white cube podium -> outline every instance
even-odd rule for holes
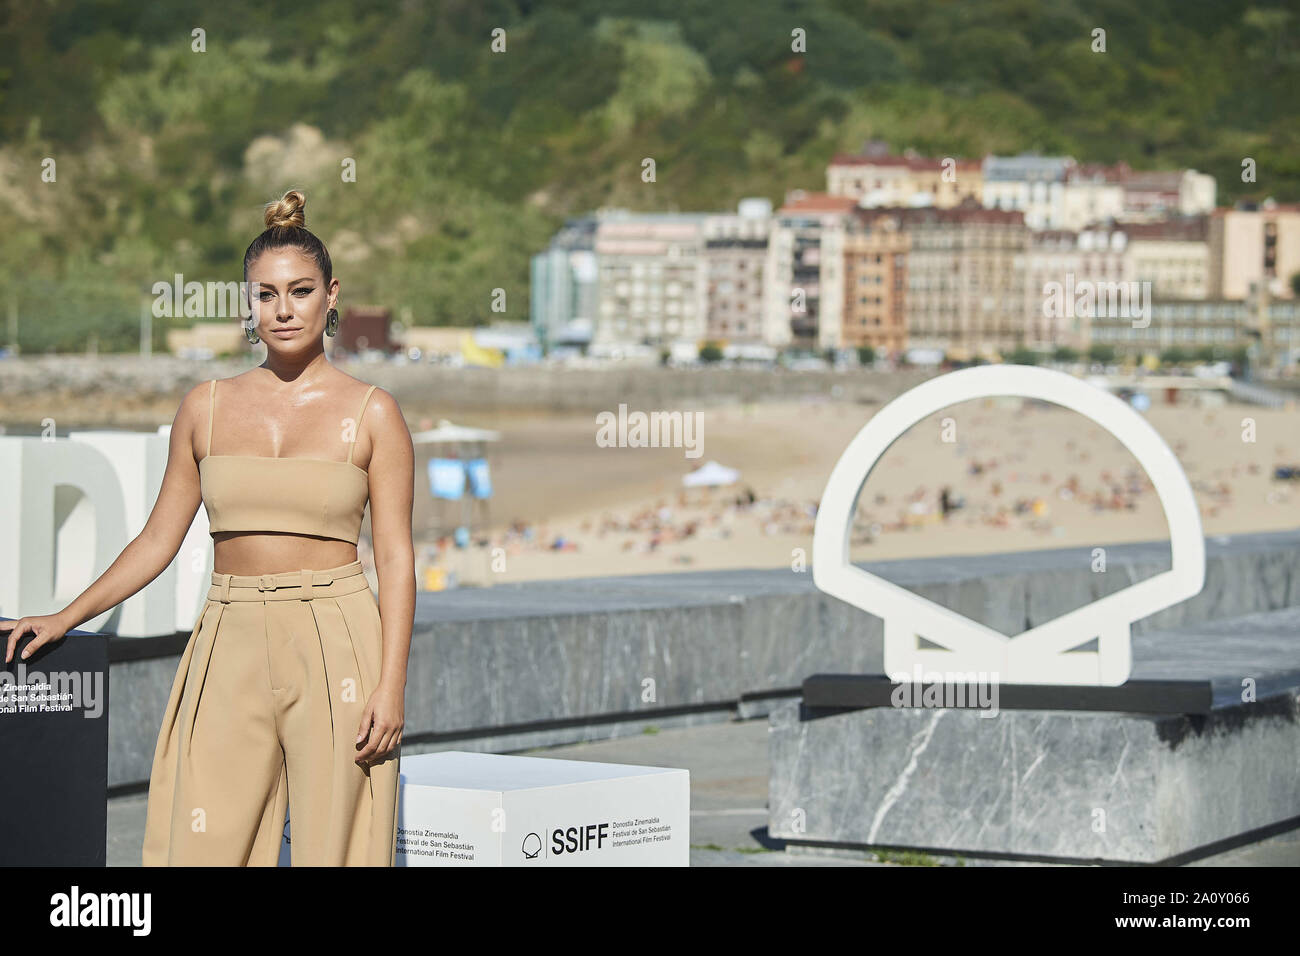
[[[395,865],[405,866],[689,866],[689,771],[680,769],[447,750],[401,758]]]

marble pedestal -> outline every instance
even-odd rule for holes
[[[880,707],[845,709],[789,702],[770,713],[769,834],[790,843],[851,849],[884,848],[1045,860],[1177,863],[1300,824],[1300,608],[1203,624],[1199,628],[1134,637],[1135,679],[1208,679],[1213,684],[1213,704],[1206,714],[1142,714],[1102,711],[1003,709],[990,718],[975,710]]]

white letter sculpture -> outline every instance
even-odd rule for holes
[[[903,394],[882,408],[854,437],[832,471],[816,515],[813,549],[813,578],[817,588],[884,620],[884,670],[891,675],[922,671],[997,672],[1004,683],[1116,686],[1128,680],[1132,669],[1130,623],[1199,593],[1204,584],[1205,560],[1203,532],[1193,492],[1176,457],[1153,427],[1126,403],[1099,388],[1064,373],[1027,366],[974,367],[936,377]],[[903,432],[927,416],[958,402],[994,396],[1022,396],[1057,404],[1089,418],[1112,433],[1138,461],[1154,484],[1169,526],[1173,568],[1011,638],[851,564],[849,556],[850,529],[857,496],[878,459]],[[1096,652],[1070,650],[1097,639]],[[947,649],[920,648],[918,637]]]

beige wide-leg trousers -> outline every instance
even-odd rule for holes
[[[378,606],[358,561],[332,569],[246,576],[212,573],[212,586],[180,661],[157,741],[150,782],[142,859],[143,865],[277,865],[287,804],[292,865],[393,865],[400,757],[396,754],[365,769],[353,762],[362,711],[380,677],[381,632]]]

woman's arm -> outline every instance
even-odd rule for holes
[[[415,577],[412,538],[412,505],[414,489],[414,454],[411,436],[396,401],[384,390],[378,389],[372,394],[365,419],[371,438],[372,453],[368,467],[373,551],[379,586],[382,656],[379,682],[363,711],[356,743],[359,749],[354,759],[361,767],[384,759],[400,745],[404,723],[405,684],[415,601]]]
[[[206,383],[192,389],[182,401],[171,427],[168,462],[157,500],[144,527],[103,574],[56,616],[70,630],[119,604],[139,591],[161,574],[176,556],[201,503],[198,468],[194,457],[193,438],[199,418],[207,415]]]
[[[365,419],[373,450],[368,468],[372,540],[376,573],[379,583],[379,602],[382,631],[382,658],[380,682],[404,689],[415,602],[415,575],[412,536],[412,512],[414,485],[414,454],[411,436],[399,406],[390,394],[382,389],[376,389],[371,398]]]

